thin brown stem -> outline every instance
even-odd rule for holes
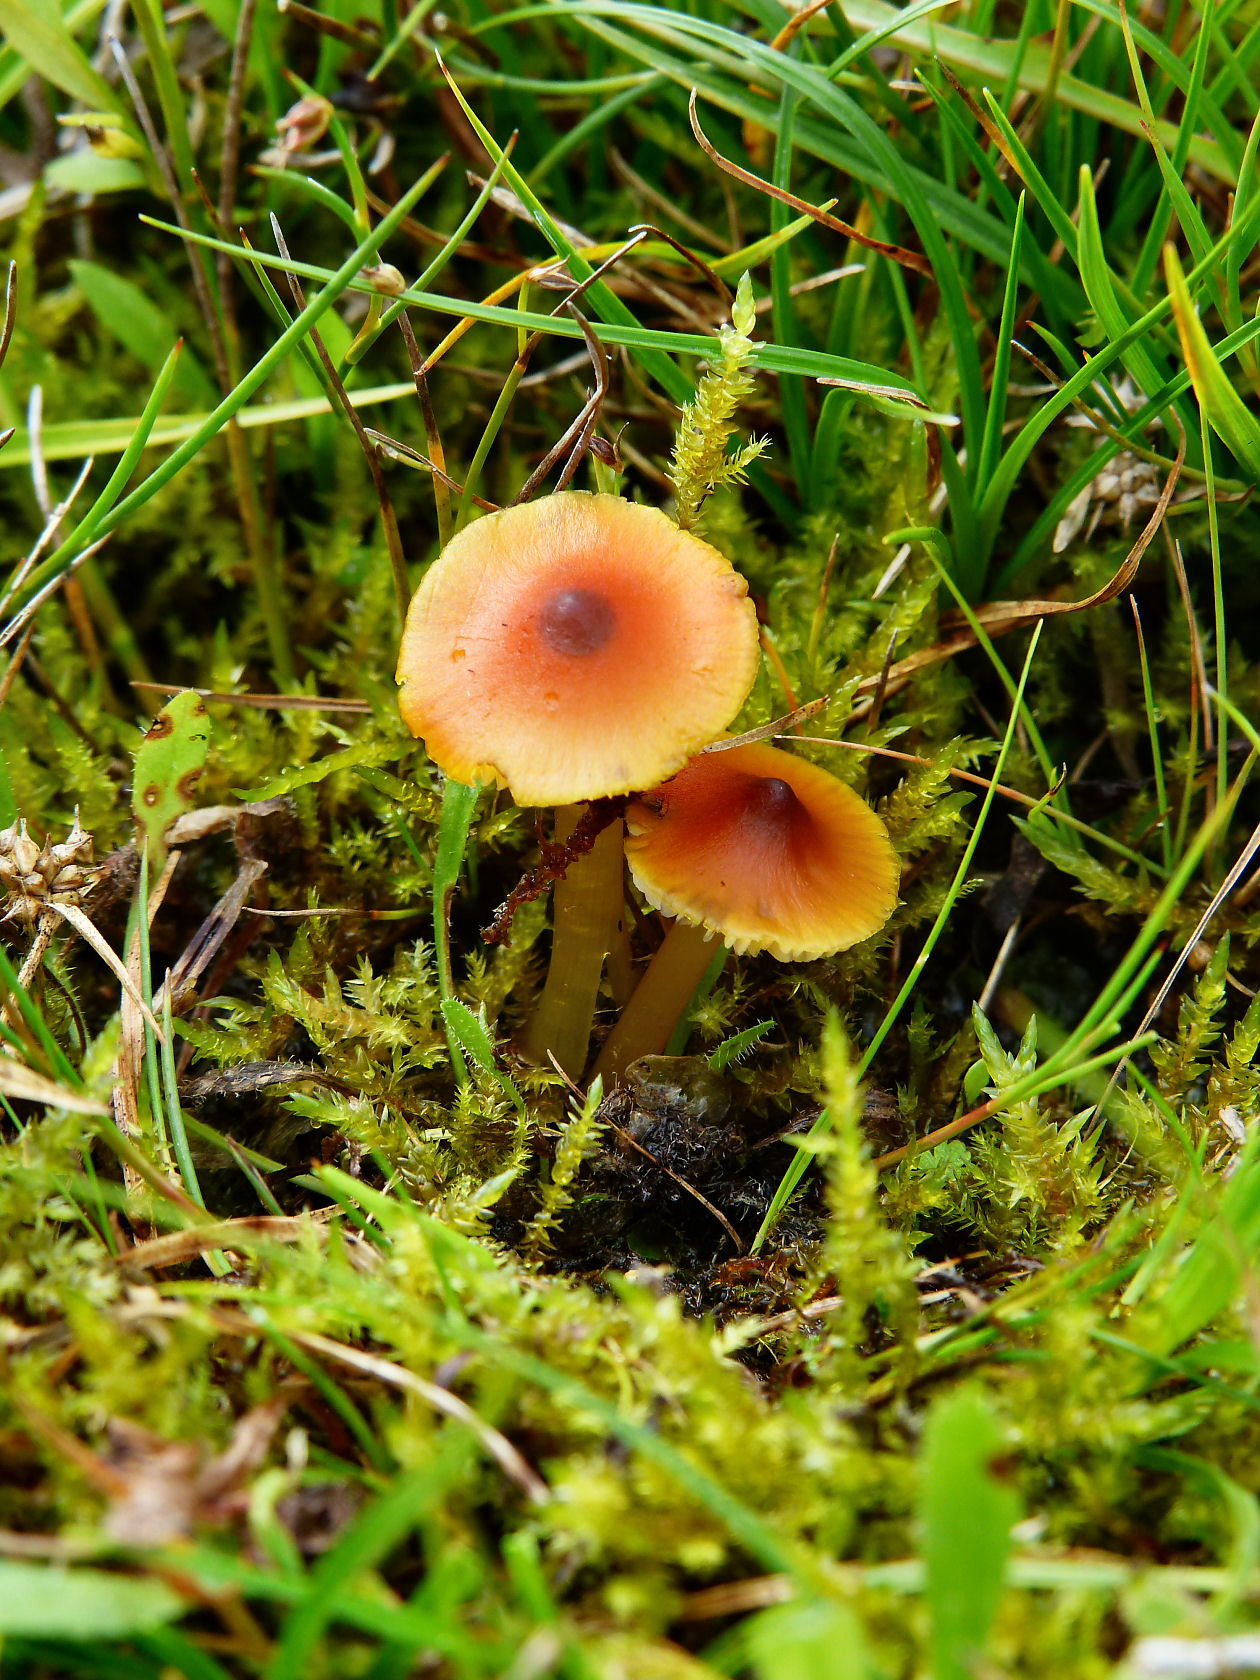
[[[450,539],[452,523],[449,489],[445,475],[445,456],[422,358],[406,308],[398,316],[399,328],[404,340],[420,406],[430,464],[433,468],[433,487],[440,548],[444,549]]]
[[[235,35],[223,126],[220,159],[220,179],[217,221],[221,228],[231,227],[235,219],[235,195],[239,166],[241,122],[246,72],[258,0],[242,0]],[[239,337],[232,290],[233,276],[232,257],[226,252],[219,252],[216,267],[224,327],[225,351],[229,377],[235,377]]]

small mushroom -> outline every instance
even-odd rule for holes
[[[603,494],[564,492],[478,519],[458,534],[426,573],[408,611],[397,670],[402,717],[444,774],[462,783],[498,782],[522,805],[565,807],[653,786],[682,767],[691,753],[727,728],[752,685],[759,655],[755,614],[743,580],[716,548],[676,527],[661,511]],[[549,1049],[573,1078],[583,1070],[603,960],[615,941],[622,910],[621,855],[618,830],[572,867],[557,898],[551,969],[525,1048],[540,1061]],[[560,809],[556,832],[571,832],[578,813]]]
[[[844,950],[875,934],[888,920],[897,902],[900,864],[882,821],[854,791],[822,768],[765,743],[702,752],[673,779],[628,805],[626,855],[635,882],[653,907],[676,919],[600,1053],[595,1069],[607,1082],[638,1057],[661,1051],[723,940],[735,952],[767,952],[783,961],[805,961]]]
[[[680,770],[691,753],[726,729],[752,686],[758,656],[755,617],[743,580],[716,548],[676,527],[663,512],[602,493],[564,492],[478,519],[458,534],[429,569],[410,606],[399,656],[400,709],[404,720],[448,777],[466,783],[498,781],[521,805],[550,806],[639,791]]]

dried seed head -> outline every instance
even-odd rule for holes
[[[379,263],[374,265],[367,265],[360,269],[357,278],[372,287],[375,292],[388,296],[399,296],[406,290],[407,284],[405,277],[396,266],[386,263]]]
[[[291,106],[275,124],[282,151],[290,154],[309,150],[327,131],[333,112],[332,104],[320,95],[304,97]]]
[[[64,842],[39,846],[30,836],[24,819],[19,819],[0,833],[0,893],[8,902],[2,919],[33,922],[49,903],[78,905],[99,881],[102,872],[93,866],[93,837],[82,828],[77,807],[73,824]]]

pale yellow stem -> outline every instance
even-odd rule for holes
[[[549,1050],[565,1073],[578,1080],[586,1063],[600,980],[606,956],[614,946],[623,909],[622,856],[622,823],[617,821],[601,832],[590,852],[577,859],[556,885],[553,896],[553,941],[550,965],[542,996],[524,1037],[523,1049],[533,1060],[546,1064]],[[566,840],[573,832],[582,808],[566,807],[556,812],[556,842]]]
[[[671,927],[599,1055],[592,1074],[602,1076],[606,1088],[637,1058],[663,1051],[677,1023],[718,950],[720,945],[702,929],[677,920]]]
[[[607,967],[607,983],[613,1002],[620,1011],[627,1005],[636,987],[638,974],[634,966],[628,928],[628,913],[623,899],[619,909],[613,943],[608,956]]]

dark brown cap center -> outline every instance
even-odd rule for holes
[[[747,791],[744,806],[746,820],[760,828],[784,834],[791,826],[798,812],[802,809],[801,802],[790,784],[778,777],[752,777]]]
[[[616,627],[616,617],[608,600],[600,594],[582,587],[558,590],[545,601],[539,614],[538,625],[542,640],[555,652],[576,657],[585,657],[600,651],[612,637]]]

